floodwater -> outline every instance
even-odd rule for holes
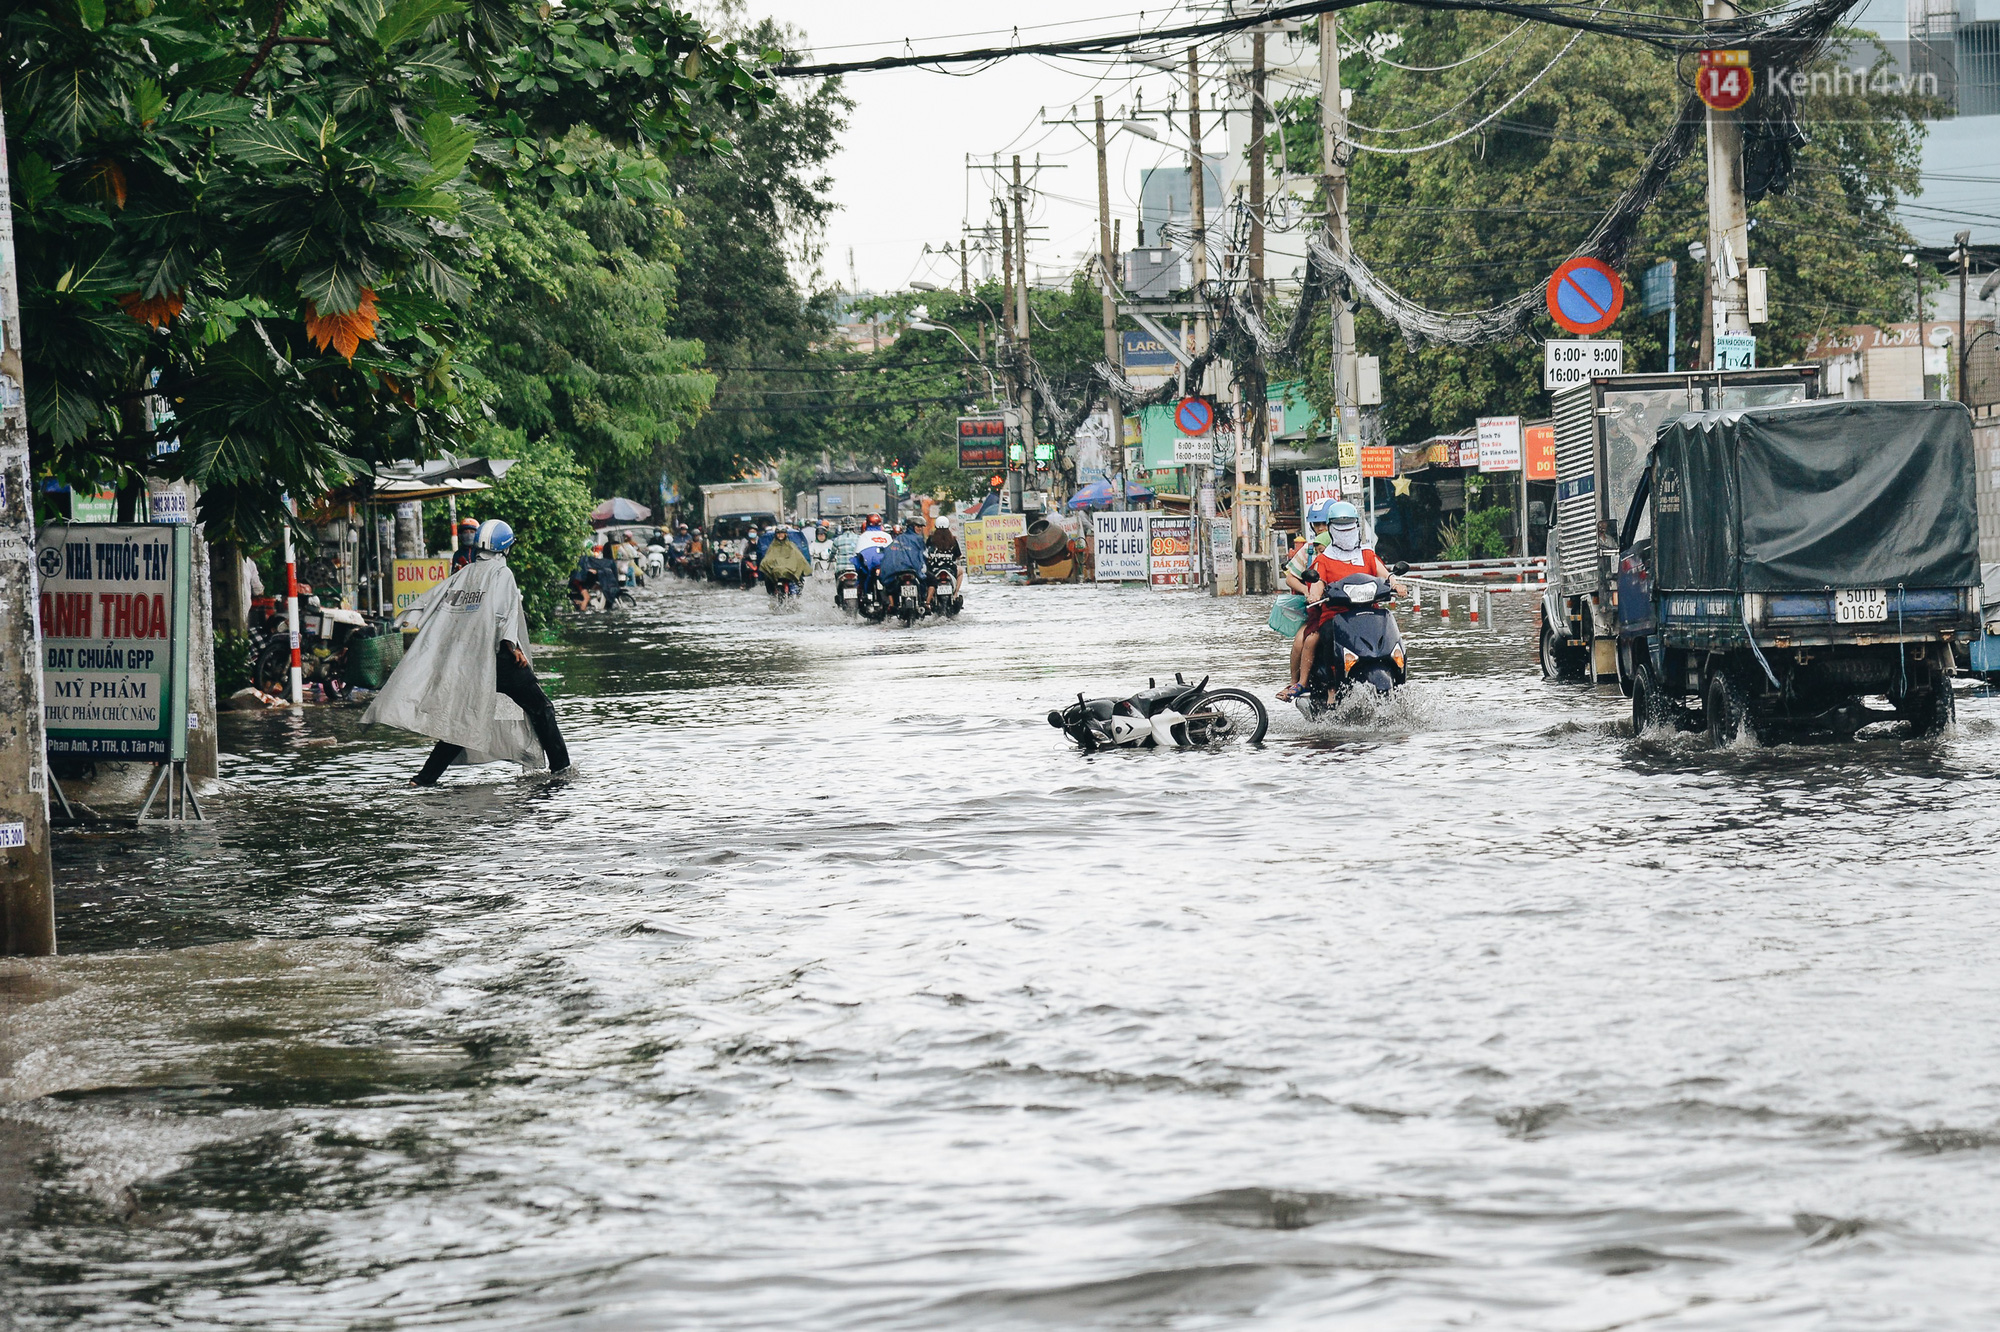
[[[225,786],[200,829],[65,837],[58,853],[66,957],[0,978],[0,1324],[38,1328],[971,1328],[1990,1329],[2000,1322],[1999,703],[1968,692],[1947,738],[1725,751],[1630,732],[1623,699],[1537,677],[1518,599],[1494,629],[1408,625],[1416,684],[1396,706],[1310,729],[1277,713],[1266,746],[1219,753],[1074,753],[1042,718],[1052,705],[1183,671],[1270,692],[1283,677],[1259,604],[1135,590],[974,584],[964,618],[905,630],[852,625],[819,604],[781,616],[755,594],[675,583],[541,656],[582,773],[571,781],[461,768],[431,793],[403,787],[426,742],[357,728],[359,709],[225,717]]]

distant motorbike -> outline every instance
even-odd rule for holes
[[[892,608],[884,580],[878,576],[865,585],[858,585],[855,597],[855,608],[861,617],[875,623],[884,621]]]
[[[1123,699],[1086,700],[1079,693],[1076,704],[1047,713],[1047,721],[1086,751],[1119,747],[1198,748],[1231,743],[1257,743],[1264,738],[1269,722],[1263,703],[1251,692],[1230,688],[1208,690],[1208,676],[1192,686],[1177,672],[1174,685],[1160,686],[1150,678],[1148,688]]]
[[[964,608],[963,581],[956,557],[944,552],[932,551],[926,555],[926,575],[934,589],[930,599],[926,604],[926,614],[941,614],[948,618],[956,617]]]
[[[1391,610],[1395,592],[1387,579],[1367,574],[1354,574],[1324,589],[1324,602],[1329,606],[1349,608],[1331,616],[1321,631],[1306,689],[1293,699],[1302,715],[1308,720],[1317,720],[1359,688],[1385,698],[1406,682],[1404,645]],[[1393,573],[1406,572],[1407,564],[1393,565]]]
[[[835,578],[835,606],[843,611],[854,612],[857,608],[858,573],[851,567],[841,567],[837,572]]]
[[[375,633],[364,614],[355,610],[323,607],[315,594],[300,599],[299,629],[302,684],[320,684],[332,697],[344,694],[348,688],[349,653],[353,643]],[[254,684],[267,693],[282,694],[289,688],[291,647],[286,609],[281,599],[261,598],[253,604],[252,633],[258,641],[253,662]]]
[[[649,545],[646,558],[646,572],[648,577],[659,577],[665,572],[666,566],[667,547],[663,543],[656,542]]]

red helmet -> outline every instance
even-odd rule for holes
[[[880,515],[876,513],[870,513],[867,517],[866,524],[870,526],[879,525],[882,521]]]

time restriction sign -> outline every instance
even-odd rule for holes
[[[1751,96],[1754,81],[1748,49],[1702,50],[1696,81],[1697,96],[1710,108],[1720,111],[1738,110]]]

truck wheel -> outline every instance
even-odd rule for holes
[[[1747,735],[1754,743],[1760,739],[1750,713],[1748,697],[1739,683],[1725,670],[1717,670],[1711,677],[1704,696],[1704,717],[1710,743],[1713,748],[1723,748],[1735,743],[1740,735]]]
[[[1631,700],[1634,737],[1643,736],[1648,730],[1669,727],[1672,721],[1672,706],[1664,696],[1649,661],[1641,661],[1631,676]]]
[[[1925,689],[1911,691],[1898,706],[1897,712],[1908,721],[1915,737],[1926,738],[1940,734],[1955,721],[1955,702],[1950,675],[1934,671]]]
[[[1553,680],[1574,681],[1584,678],[1584,654],[1567,646],[1549,625],[1544,622],[1540,637],[1540,660],[1543,678]]]

